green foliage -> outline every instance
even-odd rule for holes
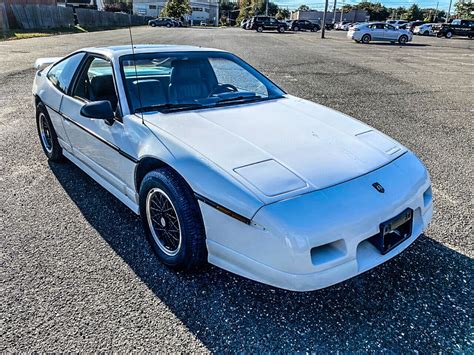
[[[187,14],[191,13],[192,11],[188,0],[168,0],[165,6],[162,10],[160,15],[163,17],[180,18]]]
[[[308,11],[310,10],[309,6],[303,4],[302,6],[301,4],[297,10],[300,11]]]
[[[422,11],[419,7],[418,5],[414,4],[410,6],[402,16],[402,19],[410,21],[422,19],[423,15]]]
[[[237,24],[239,24],[245,19],[247,19],[254,15],[253,8],[253,4],[252,0],[241,0],[240,3],[240,10],[239,14],[237,18]]]
[[[457,18],[466,19],[470,19],[474,18],[474,3],[471,1],[457,1],[455,5],[456,16]]]
[[[279,8],[278,13],[277,11],[276,17],[278,20],[282,20],[290,17],[290,11],[287,9],[285,9]]]
[[[390,13],[388,9],[380,3],[372,3],[368,1],[363,1],[358,4],[353,6],[353,9],[366,10],[369,15],[371,20],[374,21],[384,21],[389,17]]]

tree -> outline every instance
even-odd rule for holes
[[[463,19],[470,19],[474,17],[474,3],[471,1],[458,1],[455,3],[455,7],[456,17]]]
[[[280,20],[286,19],[290,17],[290,11],[287,9],[279,8],[278,12],[277,12],[276,17],[279,21]]]
[[[359,10],[366,10],[369,15],[371,20],[374,21],[384,21],[389,17],[390,13],[388,9],[380,3],[372,3],[368,1],[363,1],[358,4],[353,6],[354,9]]]
[[[192,11],[188,0],[168,0],[161,12],[161,16],[166,17],[176,18],[180,18],[187,14],[191,13]]]
[[[408,8],[402,16],[402,19],[410,21],[423,19],[422,18],[423,16],[423,14],[420,8],[415,3]]]
[[[220,15],[219,17],[222,24],[227,24],[234,25],[239,14],[239,3],[237,2],[226,0],[222,0],[219,7]]]
[[[303,4],[302,6],[301,4],[297,10],[300,11],[308,11],[310,10],[309,6]]]
[[[249,18],[254,15],[253,14],[253,4],[252,0],[241,0],[240,3],[240,10],[239,14],[237,18],[237,22],[238,24],[244,20]]]

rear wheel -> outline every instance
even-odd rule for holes
[[[469,34],[471,35],[468,35],[468,38],[471,39],[473,38],[473,35]]]
[[[445,37],[449,39],[452,38],[453,34],[451,31],[447,31],[449,32],[446,32]]]
[[[299,32],[299,27],[298,26],[294,26],[293,29],[293,31],[297,32],[298,30]]]
[[[436,37],[437,36],[439,38],[443,37],[443,34],[441,33],[437,33]]]
[[[58,141],[57,135],[55,131],[46,108],[41,102],[37,106],[36,113],[37,129],[40,140],[41,145],[46,155],[50,161],[57,162],[61,161],[63,158],[62,149]]]
[[[424,31],[423,34],[425,36],[429,36],[429,31]]]
[[[198,203],[191,189],[181,177],[169,168],[161,168],[148,173],[143,180],[140,187],[139,197],[140,215],[147,238],[159,260],[169,267],[178,270],[189,270],[197,267],[205,263],[207,259],[206,239],[204,226]]]
[[[152,27],[156,27],[156,24],[152,22],[153,23],[150,23],[151,28]]]
[[[401,45],[405,45],[408,41],[408,37],[405,35],[401,35],[403,36],[400,36],[398,41]]]
[[[361,38],[362,43],[367,44],[369,43],[371,39],[370,35],[366,34],[362,37],[362,40]]]
[[[285,32],[285,28],[282,26],[278,28],[278,32],[280,33],[284,33]]]
[[[260,33],[263,32],[263,26],[257,26],[256,31]]]
[[[166,26],[167,28],[171,28],[171,24],[169,23],[167,23]]]

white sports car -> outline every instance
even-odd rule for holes
[[[141,46],[129,46],[82,49],[64,58],[44,58],[37,61],[33,89],[39,138],[45,153],[51,161],[70,160],[141,217],[148,238],[159,259],[171,268],[187,270],[208,262],[250,279],[291,290],[306,291],[326,287],[350,278],[390,259],[408,247],[424,231],[432,216],[432,196],[429,175],[422,163],[411,151],[379,131],[343,114],[317,104],[289,95],[248,64],[234,55],[224,51],[186,46]]]

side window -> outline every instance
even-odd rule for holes
[[[72,96],[84,99],[88,101],[100,101],[105,100],[110,101],[113,109],[115,110],[118,102],[117,95],[115,89],[112,68],[112,66],[110,62],[104,59],[95,57],[86,66],[78,80]]]
[[[386,26],[385,24],[385,29],[388,30],[395,30],[395,27],[388,24]]]
[[[78,53],[73,55],[66,59],[61,61],[52,67],[49,71],[47,75],[48,79],[62,92],[66,93],[78,66],[85,55],[85,53]]]
[[[261,96],[266,97],[268,96],[268,91],[264,85],[250,73],[244,70],[237,64],[229,60],[218,58],[210,58],[209,61],[213,69],[218,82],[218,84],[229,84],[235,86],[240,91],[244,91],[253,92]]]

